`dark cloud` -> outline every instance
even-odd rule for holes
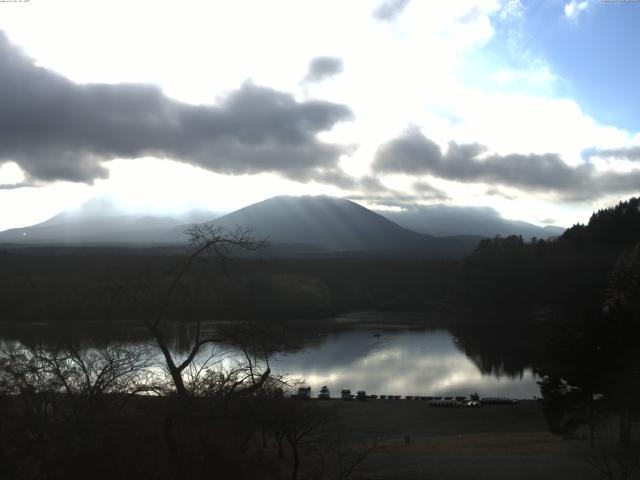
[[[10,190],[28,187],[34,187],[35,185],[30,183],[22,182],[18,182],[20,183],[0,184],[0,190]]]
[[[320,56],[322,57],[317,57],[311,60],[308,71],[304,79],[304,81],[309,83],[322,81],[328,78],[342,73],[344,68],[342,59],[336,57],[326,56]]]
[[[478,144],[464,144],[450,143],[447,151],[444,155],[439,146],[416,129],[411,129],[401,136],[383,145],[377,150],[373,166],[374,171],[382,173],[402,173],[412,175],[426,174],[454,181],[466,183],[482,183],[504,185],[527,191],[547,193],[566,200],[584,200],[596,198],[604,194],[636,192],[640,190],[640,171],[621,173],[614,172],[598,173],[589,162],[575,167],[567,164],[556,154],[529,154],[485,155],[487,148]]]
[[[587,152],[587,158],[590,158],[594,156],[605,157],[609,157],[633,161],[640,161],[640,146],[636,146],[632,147],[616,149],[604,149],[600,150],[596,149],[592,149]]]
[[[367,192],[385,192],[389,191],[388,187],[387,187],[377,178],[373,176],[367,175],[360,178],[358,183],[359,183],[360,190]]]
[[[379,194],[354,194],[345,197],[343,197],[356,202],[362,202],[372,204],[383,205],[389,207],[399,207],[403,208],[414,204],[421,199],[418,195],[406,194],[387,195]]]
[[[298,102],[289,94],[248,83],[231,93],[214,106],[195,106],[170,99],[154,86],[134,84],[77,84],[49,70],[35,66],[34,62],[9,42],[4,34],[0,33],[0,161],[15,161],[26,173],[29,180],[90,182],[108,175],[102,162],[115,158],[134,158],[144,156],[164,157],[200,166],[219,173],[233,174],[276,172],[293,179],[307,181],[319,170],[335,168],[340,155],[348,151],[348,147],[326,143],[319,140],[317,134],[353,117],[348,106],[322,101]]]
[[[370,176],[366,176],[359,179],[358,186],[361,193],[349,196],[348,198],[355,201],[361,201],[394,207],[407,207],[413,205],[417,202],[432,201],[442,201],[449,200],[450,197],[444,192],[423,181],[414,182],[410,192],[404,192],[388,188],[375,177]]]
[[[358,183],[357,179],[347,174],[339,168],[334,168],[330,169],[322,170],[314,172],[314,180],[320,183],[332,185],[336,186],[341,189],[350,190],[357,188]]]
[[[443,191],[434,187],[427,182],[423,181],[415,181],[412,186],[414,191],[418,193],[422,200],[447,200],[451,198]]]
[[[397,16],[401,14],[403,10],[407,7],[411,0],[387,0],[382,3],[374,10],[373,14],[374,18],[380,21],[390,21],[394,20]]]

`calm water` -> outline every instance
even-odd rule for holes
[[[333,396],[337,396],[342,388],[349,388],[354,392],[361,389],[373,394],[418,395],[468,395],[476,392],[483,396],[505,396],[517,398],[531,398],[540,393],[532,369],[525,369],[517,376],[482,373],[479,367],[462,352],[452,334],[445,330],[424,330],[359,328],[351,330],[330,333],[303,351],[281,356],[271,363],[274,370],[304,379],[315,393],[323,384],[328,386]]]
[[[505,396],[517,398],[531,398],[539,393],[536,378],[519,346],[514,344],[515,338],[495,345],[475,344],[481,336],[474,334],[459,339],[445,329],[430,329],[411,326],[390,326],[400,318],[397,314],[383,314],[390,321],[382,322],[378,313],[374,323],[367,323],[366,316],[319,334],[306,330],[301,343],[306,346],[296,352],[277,355],[269,361],[273,371],[301,379],[316,393],[323,384],[329,387],[333,396],[338,396],[342,388],[350,388],[353,394],[358,390],[365,390],[370,394],[415,395],[468,395],[476,392],[482,396]],[[97,328],[80,333],[74,328],[74,335],[78,335],[83,348],[90,348],[108,341],[136,345],[149,344],[144,330],[128,330],[115,338],[96,340]],[[36,336],[33,327],[21,334],[0,332],[0,346],[19,343],[34,344],[48,338],[49,333]],[[230,362],[239,353],[227,350]],[[509,363],[506,358],[510,359],[511,368],[501,368]],[[187,334],[183,345],[189,345]],[[181,342],[176,338],[177,346]]]

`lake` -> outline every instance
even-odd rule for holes
[[[334,396],[338,396],[342,388],[350,388],[353,394],[358,390],[366,390],[368,394],[417,395],[425,396],[466,395],[477,392],[481,396],[505,396],[517,398],[531,398],[539,393],[536,377],[530,368],[526,368],[517,375],[493,372],[488,374],[462,351],[455,337],[448,330],[434,329],[421,330],[402,328],[355,328],[336,332],[331,332],[301,351],[280,356],[271,363],[273,370],[303,379],[316,393],[322,385],[327,385]]]
[[[273,356],[270,361],[272,371],[303,380],[315,393],[324,385],[328,386],[333,396],[339,396],[340,389],[347,388],[353,392],[364,390],[369,394],[437,396],[478,394],[482,396],[502,396],[525,399],[540,395],[536,376],[524,360],[515,368],[501,368],[503,360],[499,347],[482,345],[479,352],[477,345],[471,351],[467,344],[477,340],[477,334],[466,339],[456,336],[447,329],[420,326],[415,323],[404,323],[402,314],[385,314],[374,313],[338,317],[329,321],[326,328],[305,328],[298,349]],[[33,343],[30,330],[29,335],[0,332],[0,343]],[[143,331],[128,331],[127,337],[117,339],[118,343],[136,345],[149,342]],[[80,333],[84,348],[91,348],[95,343],[85,329]],[[188,339],[176,340],[176,344],[188,344]],[[491,356],[491,365],[487,366],[486,356]],[[230,352],[232,358],[240,353]]]

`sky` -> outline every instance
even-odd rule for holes
[[[0,230],[34,224],[96,196],[107,196],[132,211],[173,213],[195,208],[229,211],[276,195],[326,194],[355,199],[366,206],[381,209],[400,209],[419,204],[492,207],[506,217],[540,224],[568,225],[587,221],[591,212],[640,193],[640,65],[635,60],[640,39],[640,3],[599,0],[457,0],[249,1],[146,1],[31,0],[0,3]]]

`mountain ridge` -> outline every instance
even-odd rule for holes
[[[438,236],[465,235],[477,235],[485,237],[519,235],[527,239],[534,237],[545,238],[559,236],[566,230],[562,227],[551,225],[541,227],[524,221],[504,219],[496,210],[489,207],[468,207],[441,205],[407,207],[404,211],[380,211],[381,214],[403,227],[419,232]]]
[[[389,251],[454,253],[468,250],[471,243],[475,243],[479,238],[469,239],[465,237],[441,239],[409,230],[396,224],[382,215],[349,200],[325,196],[277,196],[248,206],[219,218],[212,224],[232,231],[237,225],[251,225],[257,238],[266,238],[275,243],[299,243],[315,245],[331,251]]]
[[[341,252],[391,252],[411,254],[458,255],[469,253],[483,236],[522,234],[517,231],[508,231],[509,225],[532,226],[523,222],[501,223],[503,230],[496,230],[496,222],[487,222],[486,218],[505,222],[494,209],[478,207],[417,207],[402,214],[397,212],[376,212],[348,199],[325,196],[291,196],[281,195],[258,202],[218,217],[216,213],[198,212],[192,216],[198,224],[204,221],[231,231],[238,227],[253,227],[256,238],[268,238],[274,245],[270,251],[282,254],[288,251],[300,253]],[[189,222],[172,216],[147,214],[126,214],[107,200],[96,197],[75,208],[64,211],[43,222],[30,226],[0,232],[0,242],[24,245],[104,245],[117,244],[139,246],[184,245],[187,239],[184,232]],[[535,235],[544,239],[545,229],[536,226]],[[423,216],[419,215],[430,209],[439,215]],[[433,231],[446,235],[434,236]],[[450,227],[452,222],[459,224],[454,228]],[[484,231],[485,235],[473,234]]]

